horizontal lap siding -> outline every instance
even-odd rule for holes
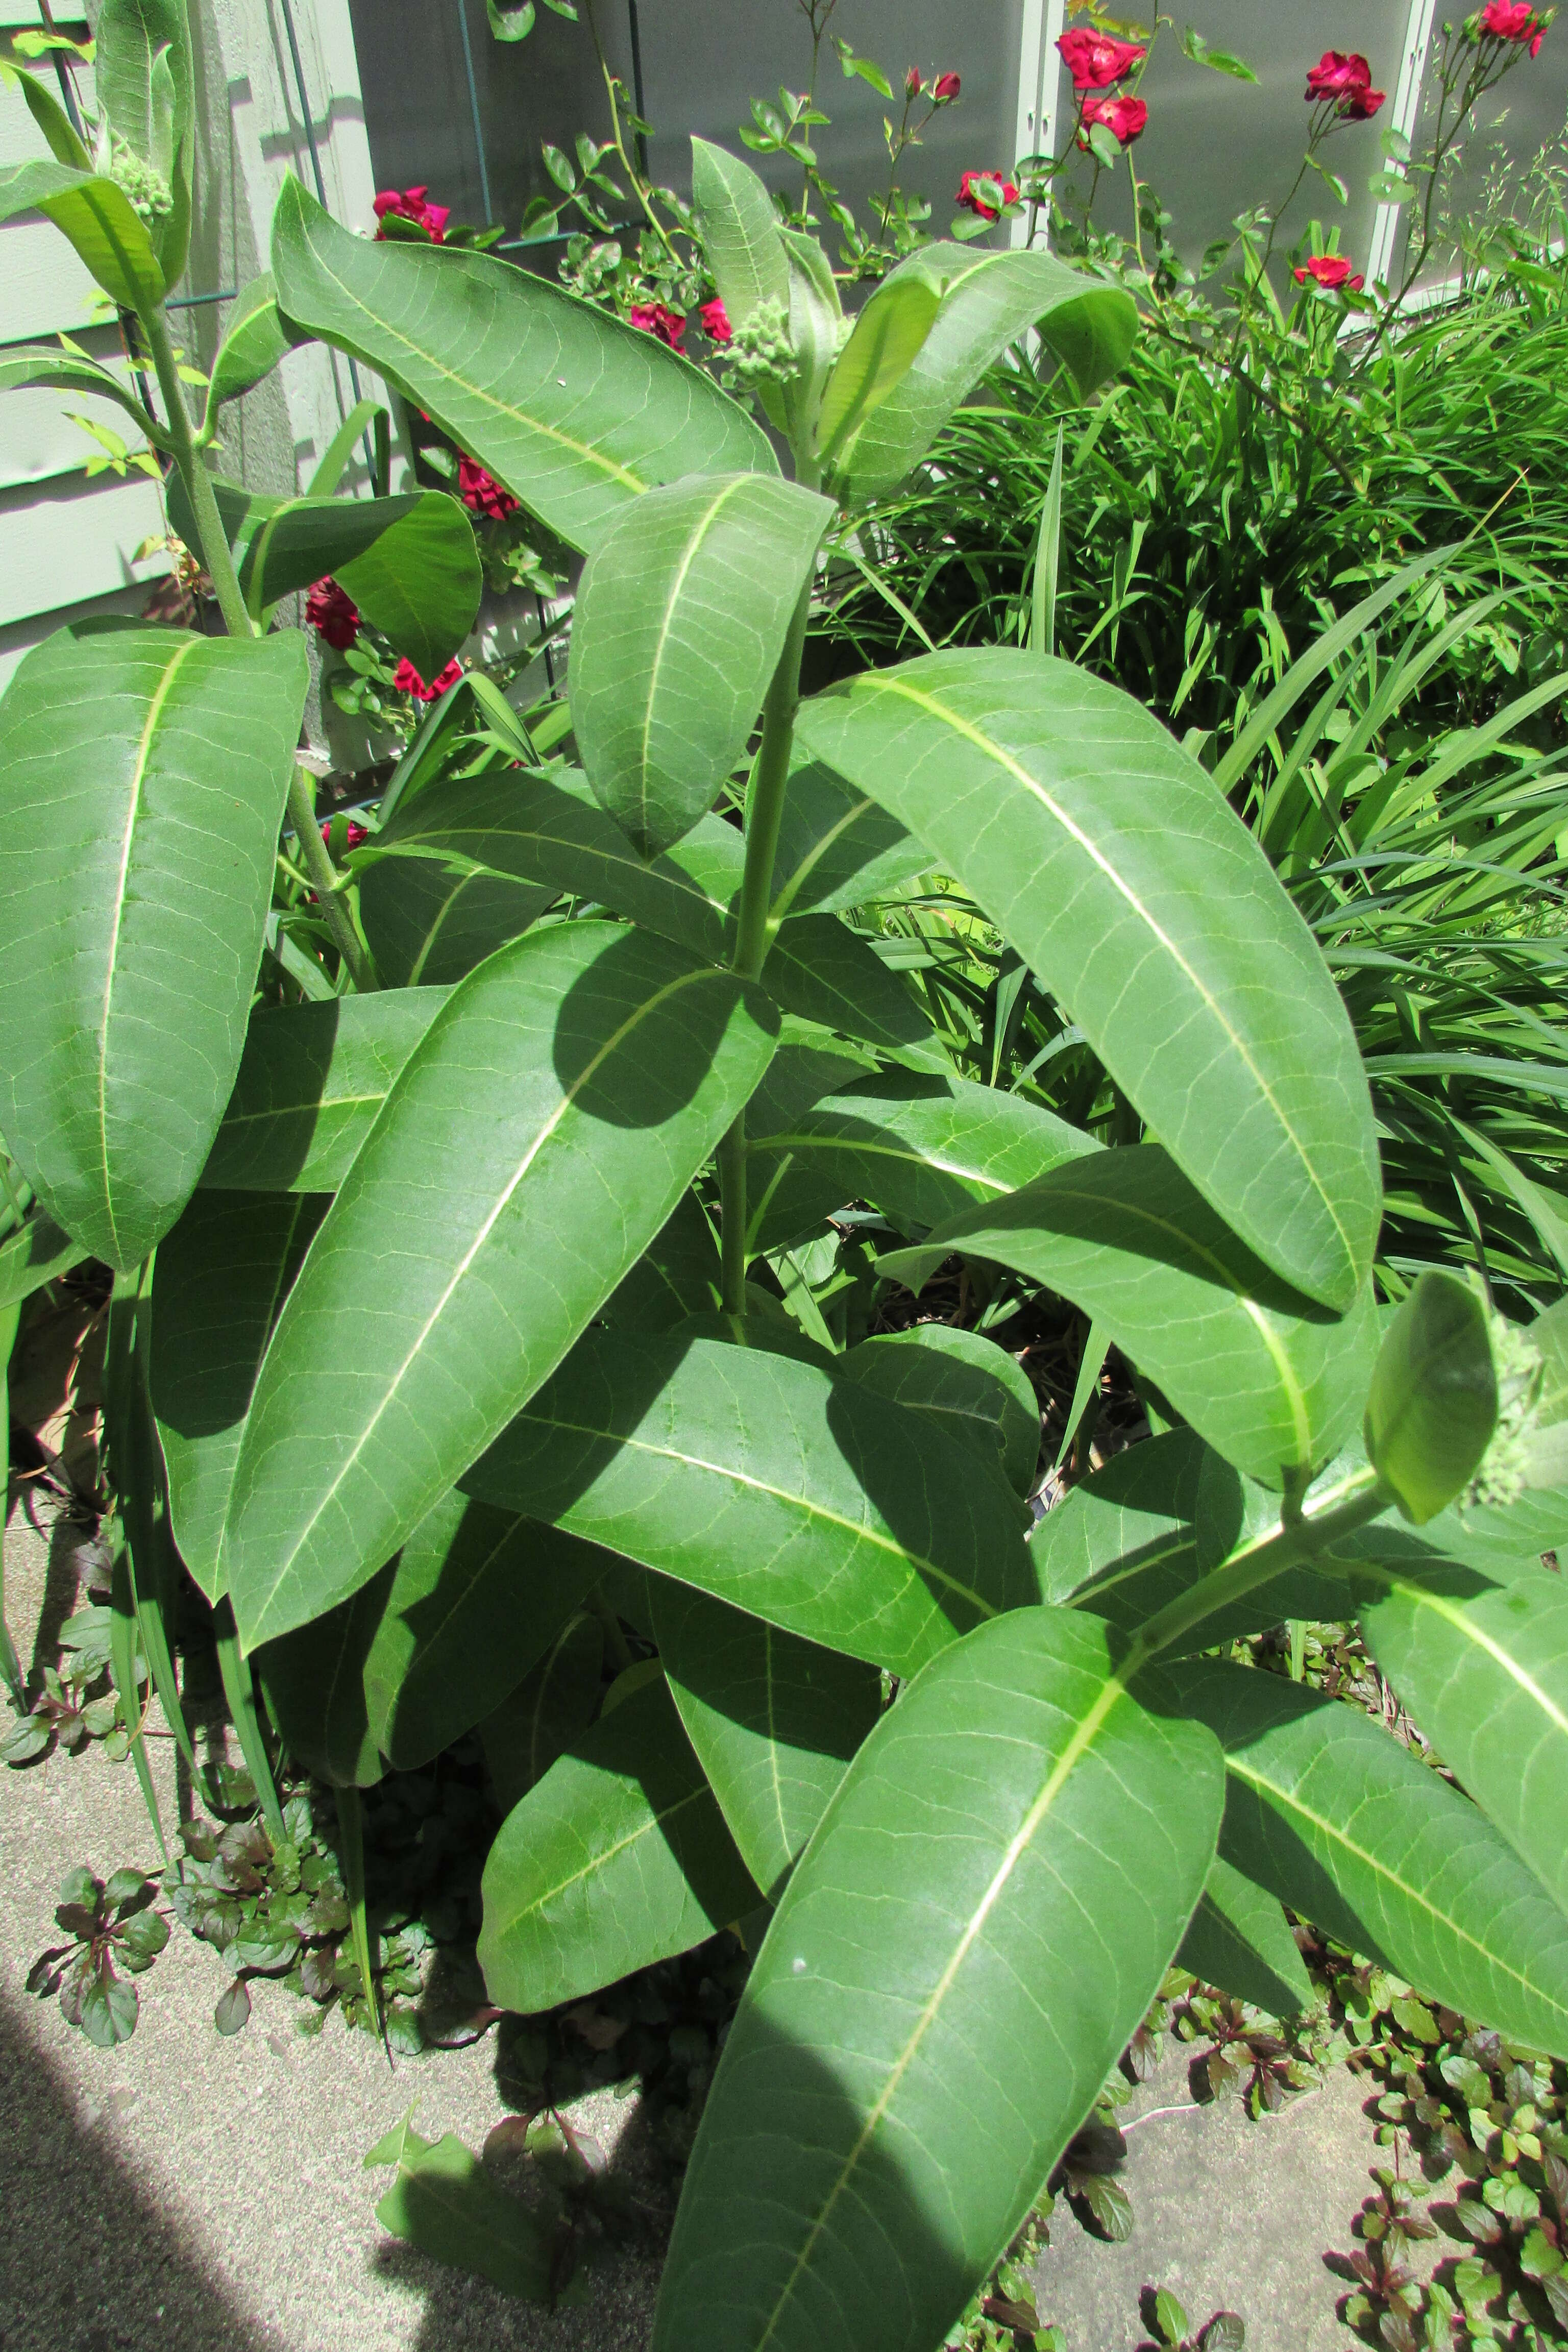
[[[139,471],[87,478],[85,466],[97,446],[70,414],[89,415],[134,449],[141,436],[114,403],[29,388],[0,396],[0,688],[26,651],[67,621],[103,612],[140,613],[152,582],[169,569],[166,554],[138,562],[136,550],[165,530],[158,485]],[[0,346],[54,341],[62,331],[105,364],[123,373],[126,365],[115,317],[64,236],[35,214],[0,225]],[[48,152],[17,93],[0,91],[0,164],[16,163]],[[0,4],[0,29],[38,21],[35,9]]]

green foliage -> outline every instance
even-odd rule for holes
[[[130,2039],[135,2029],[139,2007],[137,1988],[129,1979],[148,1969],[169,1940],[167,1918],[153,1906],[159,1890],[154,1880],[133,1869],[120,1869],[105,1883],[85,1867],[76,1867],[61,1882],[55,1922],[70,1940],[42,1952],[27,1974],[27,1990],[43,1999],[57,1995],[63,2016],[91,2042],[106,2050]]]
[[[236,1969],[215,2021],[239,2031],[258,1971],[416,2048],[423,1958],[479,1934],[468,2021],[572,2000],[590,2048],[633,2038],[615,1986],[740,1927],[756,1959],[717,2063],[718,1992],[680,2062],[709,2095],[682,2196],[654,2340],[687,2352],[930,2352],[945,2332],[1031,2325],[1017,2276],[986,2288],[1056,2168],[1112,2235],[1131,2216],[1087,2117],[1180,1950],[1213,1969],[1218,2075],[1247,2054],[1265,2105],[1295,2077],[1241,1997],[1301,2002],[1281,1906],[1451,2008],[1568,2061],[1568,1921],[1563,1909],[1561,1615],[1539,1555],[1568,1540],[1568,1387],[1556,1323],[1510,1324],[1407,1245],[1380,1250],[1381,1173],[1458,1148],[1507,1198],[1509,1306],[1534,1306],[1535,1242],[1568,1258],[1533,1112],[1411,1081],[1511,1082],[1528,1036],[1538,1097],[1558,1097],[1546,943],[1517,919],[1556,841],[1549,666],[1504,708],[1454,704],[1438,740],[1414,729],[1417,695],[1496,615],[1463,563],[1407,564],[1290,663],[1226,647],[1197,573],[1169,602],[1198,620],[1178,677],[1091,675],[1134,638],[1131,554],[1099,636],[1082,619],[1080,480],[1134,396],[1136,305],[1111,272],[1018,249],[934,247],[906,258],[846,335],[834,272],[802,223],[765,224],[746,167],[700,155],[702,230],[743,315],[727,385],[599,306],[476,250],[353,238],[289,181],[256,289],[219,397],[308,336],[363,359],[515,498],[540,565],[587,553],[564,688],[526,704],[529,658],[466,674],[354,822],[321,826],[296,763],[304,648],[262,616],[330,560],[377,631],[343,656],[368,714],[402,697],[390,653],[454,646],[478,598],[474,529],[443,489],[341,501],[342,443],[303,499],[259,505],[206,471],[160,300],[183,219],[182,49],[134,48],[132,0],[106,0],[112,109],[145,89],[123,187],[70,157],[10,178],[89,251],[105,217],[133,224],[123,284],[160,374],[178,507],[213,581],[227,636],[68,630],[26,659],[0,711],[12,858],[0,904],[1,1119],[24,1184],[5,1212],[35,1272],[63,1241],[113,1263],[105,1416],[124,1542],[97,1649],[132,1700],[141,1655],[195,1769],[174,1670],[183,1558],[210,1601],[219,1670],[266,1822],[188,1830],[170,1895]],[[910,468],[986,427],[959,404],[1033,328],[1087,402],[1055,466],[1059,393],[1010,363],[994,406],[1046,419],[1048,451],[1005,625],[909,660],[802,668],[849,575],[920,637],[936,590],[901,570]],[[567,2270],[595,2167],[546,2121],[527,2149],[566,2202],[545,2222],[405,2121],[384,2147],[388,2227],[536,2295]],[[1358,1615],[1464,1790],[1363,1713],[1215,1647]],[[1119,1412],[1157,1428],[1029,1532],[1056,1369],[1091,1413],[1108,1347]],[[125,2031],[116,1890],[86,1884],[65,1975],[88,2030]],[[279,1789],[268,1719],[335,1793],[335,1831]],[[589,141],[557,176],[593,220],[610,152]],[[790,101],[756,139],[795,157],[816,110]],[[1499,1053],[1473,1054],[1466,1009],[1500,998]],[[671,294],[700,276],[649,215]],[[438,1865],[464,1838],[488,1849],[480,1883]],[[1199,406],[1239,394],[1187,359]],[[547,2035],[530,2057],[544,2113],[555,2072]],[[1192,704],[1206,738],[1178,745],[1163,723]],[[878,252],[914,236],[889,195]],[[1153,2316],[1168,2344],[1192,2332],[1169,2295]]]

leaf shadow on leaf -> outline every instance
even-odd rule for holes
[[[620,998],[630,1021],[641,1019],[648,1008],[647,937],[632,928],[569,986],[557,1011],[552,1054],[556,1076],[580,1114],[625,1129],[652,1129],[667,1122],[694,1099],[716,1056],[738,1003],[732,990],[716,985],[681,986],[683,1016],[696,1050],[681,1059],[679,1077],[673,1076],[668,1057],[640,1059],[628,1077],[625,1056],[612,1055],[620,1033],[605,1040],[605,1000]],[[599,1076],[601,1064],[614,1066],[614,1083]]]
[[[1045,1228],[1067,1240],[1101,1245],[1107,1237],[1106,1210],[1114,1211],[1124,1246],[1135,1242],[1140,1255],[1215,1289],[1243,1297],[1267,1310],[1307,1323],[1335,1327],[1343,1318],[1299,1292],[1258,1259],[1176,1169],[1162,1145],[1144,1142],[1067,1161],[1011,1196],[974,1210],[939,1238],[962,1249],[963,1223],[1002,1230],[1013,1223]],[[1180,1213],[1161,1213],[1145,1200],[1154,1169],[1161,1172],[1163,1195]]]
[[[327,1088],[342,1014],[342,1000],[333,998],[290,1010],[294,1016],[289,1023],[289,1102],[268,1124],[268,1172],[272,1185],[289,1190],[309,1157]],[[240,1097],[247,1074],[243,1064],[236,1095]],[[235,1104],[231,1098],[228,1116],[234,1115]]]

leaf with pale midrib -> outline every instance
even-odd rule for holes
[[[561,1526],[813,1641],[907,1674],[982,1619],[1035,1599],[1017,1502],[1000,1475],[915,1414],[835,1377],[831,1368],[675,1329],[662,1339],[618,1330],[590,1332],[462,1481],[468,1491]]]
[[[238,1066],[270,899],[279,831],[309,680],[304,641],[296,634],[247,641],[195,636],[160,626],[82,635],[62,630],[23,659],[0,705],[0,827],[5,842],[5,890],[0,905],[0,1128],[46,1208],[74,1240],[121,1270],[138,1264],[174,1223],[200,1175]]]
[[[1568,2058],[1568,1920],[1479,1810],[1363,1712],[1268,1674],[1206,1660],[1171,1667],[1150,1683],[1213,1727],[1226,1753],[1228,1788],[1220,1849],[1226,1859],[1313,1924],[1456,2010],[1530,2047]]]
[[[390,1555],[553,1368],[656,1234],[768,1065],[777,1020],[762,992],[647,935],[596,922],[562,925],[500,950],[458,986],[404,1067],[329,1213],[267,1352],[237,1470],[223,1547],[237,1621],[247,1646],[289,1630],[346,1597]]]
[[[1159,1145],[1142,1144],[1072,1159],[1020,1190],[946,1222],[917,1248],[888,1254],[879,1265],[913,1287],[921,1285],[951,1249],[1008,1266],[1084,1307],[1215,1449],[1253,1477],[1278,1488],[1287,1468],[1315,1468],[1340,1445],[1361,1411],[1376,1349],[1376,1317],[1369,1286],[1342,1319],[1294,1295],[1227,1228]]]
[[[946,652],[858,677],[802,705],[796,729],[807,749],[896,815],[965,887],[1073,1020],[1185,1173],[1252,1250],[1298,1289],[1341,1311],[1350,1307],[1370,1267],[1381,1206],[1371,1102],[1349,1018],[1314,940],[1256,844],[1195,762],[1133,698],[1071,665],[1009,648]]]
[[[1220,1818],[1223,1774],[1215,1742],[1202,1727],[1150,1714],[1122,1689],[1104,1629],[1059,1611],[1034,1608],[984,1627],[945,1653],[905,1690],[858,1753],[790,1881],[756,1961],[702,2116],[664,2273],[652,2344],[660,2352],[931,2352],[1011,2238],[1152,1999],[1202,1888]]]
[[[251,1018],[234,1088],[201,1179],[205,1188],[247,1191],[335,1191],[346,1174],[395,1080],[450,993],[446,988],[399,989],[321,1003],[258,1009]]]
[[[489,255],[356,238],[332,220],[295,179],[286,179],[272,222],[271,266],[284,318],[368,362],[398,386],[572,547],[590,550],[616,513],[647,489],[696,473],[753,471],[777,477],[777,463],[760,426],[697,365],[566,290]]]

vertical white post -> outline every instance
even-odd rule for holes
[[[1014,161],[1030,153],[1054,152],[1058,68],[1056,43],[1064,26],[1066,0],[1024,0],[1019,64]],[[1022,245],[1029,233],[1026,209],[1012,223],[1012,242]]]
[[[1413,142],[1420,115],[1424,66],[1437,0],[1410,0],[1392,110],[1388,125]],[[1388,280],[1399,228],[1400,205],[1382,201],[1377,207],[1365,268],[1369,287]]]

